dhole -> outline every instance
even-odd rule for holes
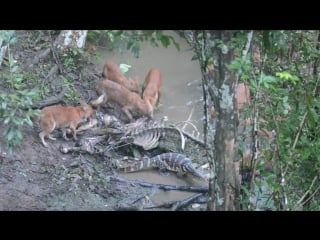
[[[156,106],[159,102],[161,94],[162,78],[162,74],[159,69],[155,68],[151,68],[148,73],[146,77],[144,82],[142,91],[143,93],[143,98],[145,101],[149,101],[152,106],[154,111]]]
[[[77,132],[76,128],[79,123],[85,118],[89,117],[95,113],[92,107],[83,101],[80,101],[80,106],[75,107],[69,106],[61,106],[59,105],[49,106],[42,109],[42,114],[40,117],[40,125],[43,131],[38,134],[44,146],[48,148],[48,144],[45,142],[44,137],[48,135],[48,138],[52,140],[57,140],[50,135],[50,134],[56,127],[60,127],[63,133],[64,139],[68,140],[66,133],[66,127],[70,126],[70,128],[73,132],[73,139],[77,140],[76,134]]]
[[[105,66],[104,64],[102,75],[103,77],[112,81],[116,82],[121,85],[132,91],[139,93],[139,86],[138,81],[135,77],[135,79],[130,79],[131,81],[129,82],[125,76],[122,73],[118,65],[113,62],[109,60],[110,61],[106,61]]]
[[[97,106],[104,103],[108,100],[115,102],[122,106],[122,110],[126,113],[131,122],[133,119],[130,111],[137,111],[141,114],[152,118],[152,107],[149,102],[144,101],[137,93],[131,91],[119,84],[115,82],[105,79],[103,80],[99,81],[96,87],[96,90],[99,95],[101,95],[99,98],[91,102],[92,105]]]

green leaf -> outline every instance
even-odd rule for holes
[[[170,45],[170,41],[168,37],[163,35],[160,39],[163,46],[166,48]]]
[[[134,41],[131,39],[130,39],[127,44],[127,50],[131,50],[130,49],[135,43],[135,41]]]
[[[23,79],[24,78],[18,77],[17,77],[14,79],[15,83],[21,83]]]
[[[137,43],[133,46],[132,50],[131,50],[136,58],[139,58],[140,49],[140,45]]]
[[[4,100],[1,104],[1,108],[4,109],[6,109],[7,105],[7,102],[5,101]]]
[[[261,181],[260,180],[256,180],[254,181],[256,185],[256,186],[260,188],[262,185]]]
[[[4,124],[8,124],[10,122],[11,118],[9,117],[8,117],[4,120]]]
[[[123,30],[117,30],[113,31],[113,33],[114,37],[119,37],[123,32]]]
[[[16,37],[12,37],[14,38],[11,38],[9,43],[11,44],[15,44],[17,42],[17,38]]]
[[[314,128],[316,124],[316,122],[315,115],[317,115],[313,113],[311,109],[309,109],[307,113],[307,117],[308,123],[312,129],[313,128]]]
[[[121,71],[123,74],[127,72],[131,67],[130,65],[124,64],[120,64],[119,67]]]
[[[245,187],[242,185],[240,186],[243,191],[245,192],[246,196],[250,196],[250,193],[247,187]]]
[[[270,44],[271,46],[270,42],[270,38],[269,37],[270,31],[266,30],[267,31],[263,31],[263,41],[264,47],[268,50],[270,50]]]
[[[282,79],[289,80],[295,85],[299,80],[300,79],[296,76],[294,76],[287,72],[278,72],[277,71],[276,76]]]
[[[194,55],[191,60],[198,60],[199,59],[198,55]]]
[[[6,137],[8,141],[11,141],[14,137],[15,136],[14,131],[9,131]]]
[[[172,42],[175,46],[178,51],[180,51],[180,47],[179,43],[176,42],[172,36],[169,36],[169,38],[170,38]]]
[[[276,82],[276,78],[272,76],[267,75],[263,75],[262,78],[262,82],[265,83],[271,83]]]
[[[160,46],[157,44],[159,43],[157,43],[155,38],[153,36],[150,40],[151,46],[156,47]]]
[[[13,74],[14,73],[17,71],[18,67],[16,64],[15,66],[13,66],[11,70]]]
[[[162,37],[166,37],[162,34],[164,33],[160,30],[157,30],[156,33],[156,37],[158,40],[164,38]]]
[[[23,139],[23,135],[21,131],[17,130],[16,133],[16,137],[18,140],[22,140]]]
[[[151,37],[155,30],[144,30],[144,35],[145,33],[146,37]]]
[[[29,126],[33,126],[33,122],[31,120],[29,116],[26,118],[25,119],[26,122]]]
[[[271,173],[267,171],[262,171],[261,174],[261,176],[266,178],[270,176],[271,176],[272,173]]]
[[[15,118],[12,119],[14,124],[18,126],[22,125],[22,123],[21,119]]]

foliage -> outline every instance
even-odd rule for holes
[[[74,84],[72,79],[64,77],[63,75],[60,75],[60,77],[63,83],[63,87],[66,88],[66,91],[64,96],[65,100],[69,102],[69,101],[78,102],[80,101],[80,97],[78,91],[74,88]]]
[[[261,119],[265,121],[257,124],[258,129],[265,129],[274,134],[271,142],[258,138],[262,152],[259,152],[256,164],[252,163],[249,176],[259,171],[265,180],[255,180],[254,185],[261,189],[268,188],[269,201],[264,202],[264,207],[252,201],[253,197],[263,194],[252,187],[250,182],[243,181],[242,190],[243,195],[238,199],[246,209],[253,209],[294,210],[298,209],[309,210],[319,210],[320,203],[318,199],[320,189],[318,176],[320,163],[319,136],[319,112],[320,106],[319,95],[320,91],[319,82],[320,77],[318,68],[320,37],[319,31],[304,31],[298,30],[282,31],[267,30],[254,32],[247,56],[243,56],[243,51],[246,46],[249,31],[233,31],[233,36],[231,40],[235,55],[234,61],[227,63],[230,71],[234,71],[238,77],[237,81],[249,83],[252,95],[252,105],[245,114],[252,119]],[[196,53],[192,60],[199,60],[203,72],[204,95],[210,95],[210,83],[206,82],[207,67],[211,65],[217,67],[217,53],[213,52],[213,46],[220,48],[222,53],[228,50],[223,42],[218,39],[219,31],[192,31],[186,30],[184,35]],[[243,140],[239,137],[239,153],[243,156],[245,149]],[[265,163],[271,163],[273,172],[269,172],[265,170]],[[246,134],[253,133],[253,125]],[[219,81],[219,77],[215,77],[214,81]]]
[[[288,204],[282,204],[284,209],[290,209],[295,210],[299,201],[305,202],[305,209],[308,209],[307,204],[316,205],[320,206],[317,198],[312,197],[306,201],[304,194],[310,191],[310,195],[317,194],[317,185],[312,185],[313,179],[318,175],[320,162],[319,157],[320,152],[317,147],[319,143],[317,136],[319,131],[318,117],[319,111],[319,96],[317,92],[319,77],[317,72],[319,53],[319,39],[315,41],[319,33],[318,31],[269,31],[263,33],[263,38],[264,44],[271,47],[266,48],[266,54],[274,59],[276,54],[278,58],[277,61],[268,61],[269,69],[274,71],[276,81],[267,85],[272,88],[268,92],[269,96],[270,116],[274,119],[279,116],[287,120],[279,122],[274,121],[273,125],[277,130],[277,138],[279,151],[276,160],[278,169],[284,172],[284,178],[277,181],[285,182],[282,195],[287,195],[288,200]],[[280,71],[275,71],[277,63],[281,66]]]
[[[88,33],[88,42],[92,42],[96,44],[99,43],[105,46],[106,44],[109,50],[117,50],[121,53],[125,52],[125,51],[129,50],[133,53],[136,58],[139,58],[141,47],[141,42],[148,41],[153,47],[159,47],[160,43],[163,47],[167,48],[171,43],[174,44],[177,50],[181,50],[179,44],[175,41],[173,37],[164,33],[163,30],[133,30],[129,31],[121,30],[90,30]]]
[[[273,144],[268,146],[274,152],[268,158],[274,165],[273,181],[266,182],[268,187],[274,190],[272,194],[275,200],[277,209],[288,209],[295,210],[299,201],[302,197],[309,189],[314,178],[318,175],[319,167],[319,162],[318,139],[312,136],[319,130],[318,121],[318,115],[319,99],[314,94],[318,84],[318,76],[315,70],[319,55],[315,41],[316,31],[303,32],[301,31],[265,31],[261,32],[257,32],[254,40],[256,44],[262,46],[263,51],[261,55],[264,56],[264,66],[260,66],[260,73],[254,72],[253,67],[247,72],[250,77],[250,85],[255,97],[256,110],[259,111],[259,116],[267,121],[264,127],[276,131],[276,138]],[[309,192],[317,192],[317,186],[313,185]],[[311,199],[317,204],[316,198]]]
[[[64,52],[60,54],[60,57],[63,64],[67,71],[71,71],[75,72],[79,71],[83,64],[87,62],[88,56],[82,49],[67,49],[69,50],[64,50]]]
[[[0,85],[8,88],[7,92],[0,91],[0,119],[4,126],[4,130],[2,135],[6,140],[9,151],[12,153],[13,149],[20,143],[24,137],[22,127],[24,124],[33,125],[31,118],[39,114],[39,110],[34,110],[29,107],[39,98],[39,93],[37,89],[27,89],[26,87],[27,83],[24,78],[24,75],[20,71],[18,63],[15,60],[12,55],[10,45],[15,44],[17,40],[15,36],[15,31],[0,31],[0,36],[6,43],[8,47],[7,50],[7,56],[8,62],[4,62],[5,68],[1,76]]]

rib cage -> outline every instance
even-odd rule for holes
[[[88,148],[87,153],[92,154],[92,144],[96,144],[90,139],[99,136],[105,136],[104,140],[99,145],[99,152],[108,156],[109,152],[112,151],[117,150],[123,147],[128,148],[128,146],[139,146],[146,150],[157,148],[163,152],[175,152],[183,154],[195,160],[199,164],[204,164],[207,162],[206,153],[206,146],[202,140],[195,136],[177,127],[177,124],[169,124],[165,121],[149,120],[145,118],[138,119],[136,122],[127,124],[121,123],[117,118],[102,114],[98,119],[97,117],[99,128],[91,129],[84,134],[80,140],[82,142],[82,151],[84,151],[86,145]],[[92,142],[89,144],[83,144],[87,141]]]
[[[121,140],[132,143],[139,146],[143,147],[144,150],[149,150],[154,148],[158,146],[160,138],[171,137],[177,138],[178,136],[180,139],[180,150],[184,150],[186,140],[190,140],[195,142],[203,147],[205,146],[204,142],[198,138],[184,131],[182,131],[176,127],[172,126],[172,127],[165,126],[162,124],[157,124],[156,125],[154,121],[150,126],[144,126],[136,128],[131,131],[129,131],[126,135],[121,138]]]

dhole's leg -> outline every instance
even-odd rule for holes
[[[73,136],[74,140],[77,140],[77,135],[76,137],[77,131],[76,129],[72,129],[73,131]]]
[[[48,138],[55,141],[57,139],[55,138],[50,134],[46,135],[48,136]]]
[[[157,105],[158,106],[160,101],[161,93],[161,89],[159,89],[158,92]]]
[[[131,123],[133,120],[133,118],[128,108],[127,107],[123,107],[122,109],[126,114],[130,121]]]
[[[39,136],[42,142],[45,147],[48,147],[48,145],[45,141],[44,138],[46,135],[45,131],[43,131],[39,133]]]
[[[146,99],[145,102],[148,106],[148,113],[145,115],[149,118],[147,119],[153,119],[153,115],[154,109],[151,103],[150,104],[150,100]]]
[[[45,142],[44,137],[47,136],[52,140],[57,140],[51,136],[50,133],[55,129],[56,125],[50,118],[44,117],[42,118],[41,119],[40,124],[43,130],[43,131],[39,133],[39,136],[42,142],[45,147],[48,147],[47,143]]]
[[[63,138],[68,141],[70,139],[66,136],[66,132],[67,132],[65,127],[61,127],[62,132],[63,134]]]
[[[159,99],[159,94],[160,93],[156,92],[155,97],[154,101],[153,99],[154,105],[153,110],[155,110],[157,108]]]
[[[71,123],[70,126],[71,131],[72,129],[73,135],[74,140],[78,140],[77,139],[76,133],[77,134],[76,126],[79,124]]]

